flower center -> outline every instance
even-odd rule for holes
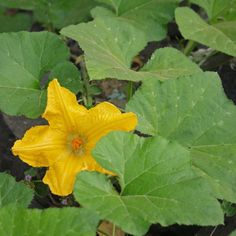
[[[78,137],[74,138],[73,138],[71,142],[72,147],[74,151],[77,151],[79,149],[81,149],[79,148],[83,145],[83,141]]]

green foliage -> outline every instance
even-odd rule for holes
[[[71,208],[39,210],[35,209],[33,210],[25,209],[17,207],[5,207],[1,208],[0,215],[0,235],[5,236],[9,235],[14,236],[33,236],[31,235],[40,236],[44,235],[55,236],[96,236],[96,227],[98,224],[98,220],[97,216],[93,214],[89,211],[85,209]]]
[[[144,81],[150,78],[151,79],[155,79],[163,80],[176,78],[182,75],[189,75],[201,72],[201,69],[194,63],[185,56],[178,50],[174,49],[175,48],[165,47],[167,48],[162,48],[157,50],[152,56],[148,63],[144,65],[144,66],[139,73],[140,73],[140,77],[142,77]]]
[[[15,8],[20,9],[33,10],[34,5],[34,1],[28,0],[0,0],[0,6],[2,6],[8,8]]]
[[[166,37],[166,24],[172,20],[174,14],[174,10],[177,6],[179,0],[145,0],[133,1],[119,0],[115,1],[105,0],[96,0],[105,4],[106,4],[107,8],[103,7],[97,7],[91,11],[94,18],[99,16],[103,17],[104,15],[112,17],[118,17],[119,21],[124,21],[130,23],[134,26],[143,31],[147,36],[148,41],[160,40]]]
[[[25,184],[21,182],[16,182],[13,177],[5,173],[0,173],[0,235],[5,236],[9,235],[14,236],[23,235],[27,236],[38,235],[48,235],[52,236],[61,235],[76,236],[74,235],[89,236],[95,236],[96,232],[96,228],[99,220],[97,215],[85,209],[81,208],[48,209],[46,210],[30,210],[25,208],[30,204],[33,197],[33,190],[31,189]]]
[[[45,110],[46,90],[42,84],[41,80],[43,80],[47,77],[45,73],[49,73],[53,69],[55,74],[56,67],[59,63],[64,62],[69,58],[69,51],[62,41],[54,34],[46,32],[34,33],[21,32],[17,33],[5,33],[0,35],[0,109],[4,112],[11,115],[24,115],[33,118],[37,117]],[[74,71],[71,69],[71,78],[78,80],[78,76],[74,78]],[[60,77],[61,81],[68,79]],[[63,84],[67,84],[69,88],[68,81]],[[65,69],[65,73],[70,74]],[[75,84],[72,79],[73,86]]]
[[[76,40],[84,52],[84,56],[77,58],[75,65],[69,61],[70,53],[61,37],[49,32],[30,33],[30,32],[0,33],[0,110],[10,115],[24,115],[30,118],[36,118],[44,111],[46,100],[47,86],[50,80],[57,78],[61,85],[76,93],[80,92],[85,105],[92,106],[92,96],[101,93],[94,82],[90,85],[87,71],[91,80],[100,80],[112,78],[137,82],[141,81],[142,85],[128,103],[126,110],[137,113],[139,122],[136,129],[140,135],[122,132],[113,132],[102,138],[93,150],[92,156],[102,166],[117,176],[107,176],[100,173],[82,171],[77,178],[74,191],[75,199],[85,208],[37,209],[26,209],[33,197],[33,192],[39,197],[48,195],[48,187],[38,179],[27,182],[33,189],[21,182],[17,183],[10,175],[0,172],[0,235],[24,236],[39,235],[95,236],[99,220],[107,220],[120,227],[127,233],[134,235],[144,235],[151,224],[159,223],[165,227],[172,224],[199,225],[217,225],[223,223],[224,214],[230,216],[235,215],[236,191],[236,109],[234,104],[226,98],[219,77],[214,73],[203,73],[199,67],[177,49],[167,47],[156,50],[144,66],[137,71],[131,70],[131,65],[135,57],[144,49],[148,42],[166,38],[167,24],[172,20],[175,10],[175,18],[182,35],[186,39],[193,40],[188,45],[199,43],[232,56],[236,56],[236,0],[191,0],[187,2],[201,6],[198,12],[203,18],[188,7],[176,8],[180,0],[69,0],[38,0],[0,0],[0,32],[27,30],[37,21],[50,31],[56,32],[63,27],[61,34]],[[77,66],[81,68],[82,80]],[[74,56],[79,54],[72,49]],[[92,16],[94,20],[86,23]],[[15,11],[14,8],[27,11]],[[221,205],[217,199],[223,199]],[[170,42],[171,37],[164,41]]]
[[[93,0],[69,0],[71,1],[65,0],[40,0],[38,1],[34,1],[34,12],[36,20],[49,25],[51,24],[56,28],[61,28],[68,25],[81,22],[81,21],[86,20],[90,17],[90,10],[96,5],[97,5],[95,1]]]
[[[27,0],[20,0],[14,1],[10,0],[4,1],[6,0],[0,0],[0,6],[11,8],[16,8],[28,10],[33,10],[35,20],[45,24],[59,29],[67,25],[82,22],[80,21],[87,20],[90,16],[90,10],[98,4],[93,0],[69,0],[71,1],[63,0],[39,0],[35,1]]]
[[[141,90],[138,91],[128,105],[127,110],[135,112],[138,116],[139,120],[138,130],[146,134],[159,135],[173,141],[177,142],[189,151],[192,159],[192,165],[210,184],[214,193],[217,198],[224,199],[232,202],[236,202],[236,188],[235,184],[236,176],[236,138],[235,134],[236,124],[235,125],[236,110],[234,104],[226,98],[219,77],[214,73],[201,73],[199,74],[180,78],[163,82],[152,80],[142,86]]]
[[[225,20],[231,20],[235,19],[236,21],[236,0],[206,0],[190,0],[191,2],[200,6],[206,11],[210,21],[213,22],[215,22]]]
[[[100,217],[111,221],[120,227],[126,232],[136,235],[143,235],[147,230],[151,223],[159,223],[165,226],[176,223],[181,224],[186,224],[213,225],[222,223],[223,218],[223,214],[219,204],[210,194],[206,185],[195,174],[191,168],[190,155],[189,151],[177,143],[165,139],[159,136],[146,139],[124,132],[113,132],[101,140],[97,145],[93,152],[94,158],[105,168],[117,174],[121,188],[121,193],[116,192],[107,177],[101,174],[90,172],[82,172],[78,177],[75,189],[75,195],[82,205],[90,209],[95,210]]]
[[[224,212],[227,217],[231,217],[235,215],[236,214],[236,210],[235,206],[231,203],[226,201],[223,201],[221,205]]]
[[[15,205],[23,207],[27,207],[30,203],[32,199],[33,195],[33,191],[23,183],[19,182],[17,183],[13,177],[5,173],[0,173],[0,208],[1,208],[0,212],[2,212],[2,207],[5,207],[11,205]],[[0,234],[0,235],[4,235],[5,234]]]
[[[236,236],[236,230],[235,230],[228,236]]]
[[[21,13],[14,13],[12,16],[4,7],[3,9],[0,5],[0,20],[1,24],[0,27],[0,32],[13,32],[23,30],[29,30],[31,26],[32,22],[31,16],[29,14]]]
[[[177,8],[175,13],[176,21],[179,27],[181,34],[186,38],[200,43],[210,47],[214,49],[236,57],[236,33],[235,29],[236,21],[227,21],[213,25],[209,25],[202,19],[192,10],[183,6],[182,8]]]
[[[71,63],[67,61],[58,64],[52,69],[49,78],[51,80],[57,78],[61,86],[65,87],[69,89],[76,94],[77,93],[82,90],[82,83],[78,69]]]
[[[104,18],[97,18],[93,21],[88,23],[84,23],[74,26],[73,25],[62,29],[61,33],[66,36],[76,40],[85,52],[86,65],[91,79],[118,78],[118,79],[135,80],[134,72],[130,70],[131,62],[134,56],[145,47],[147,40],[144,33],[126,22],[122,22],[114,18],[108,20],[105,16]]]
[[[105,16],[104,18],[97,18],[93,21],[85,24],[84,23],[74,26],[70,26],[62,29],[61,33],[64,35],[76,40],[85,52],[86,63],[91,80],[98,80],[108,78],[114,78],[122,80],[129,80],[134,81],[145,80],[149,78],[155,78],[163,80],[171,78],[175,78],[180,75],[188,74],[192,74],[200,71],[200,69],[192,62],[178,51],[172,48],[166,48],[157,50],[147,64],[138,72],[134,71],[130,69],[132,59],[145,47],[147,40],[144,33],[135,28],[131,25],[125,22],[121,22],[116,19],[112,18],[107,21]]]

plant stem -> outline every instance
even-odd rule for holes
[[[81,76],[83,81],[84,93],[82,96],[84,104],[87,108],[93,107],[92,106],[92,102],[93,102],[91,95],[90,97],[89,89],[90,85],[89,80],[90,82],[89,76],[87,72],[86,66],[85,63],[84,56],[81,56],[79,64],[80,66],[81,72]]]
[[[116,234],[116,226],[113,222],[112,236],[115,236]]]
[[[213,50],[213,51],[208,54],[210,55],[207,55],[207,56],[202,59],[204,60],[201,60],[198,64],[200,67],[210,58],[219,52],[215,51],[217,50]]]
[[[49,23],[45,25],[45,26],[49,32],[55,33],[55,29],[52,23]]]
[[[191,40],[189,40],[183,51],[183,52],[186,56],[190,55],[190,54],[192,51],[196,46],[196,42],[195,42]]]
[[[218,226],[215,226],[210,235],[208,236],[213,236],[213,235],[215,232]]]
[[[128,87],[127,96],[127,100],[128,102],[131,98],[133,94],[133,82],[132,81],[128,81]]]

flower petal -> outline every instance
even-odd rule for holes
[[[83,164],[83,170],[92,171],[96,171],[104,174],[115,175],[114,173],[105,169],[100,166],[92,156],[93,155],[87,155],[85,158],[85,160]]]
[[[26,132],[22,140],[17,140],[12,148],[13,154],[19,156],[21,160],[34,167],[41,167],[45,166],[46,167],[52,165],[56,161],[57,161],[59,157],[63,152],[67,151],[66,146],[66,139],[65,135],[61,132],[53,129],[46,125],[47,126],[37,126],[30,129]]]
[[[100,138],[112,131],[129,131],[134,130],[137,124],[137,116],[133,113],[132,112],[126,113],[121,113],[119,109],[112,104],[107,102],[104,102],[99,104],[95,107],[90,109],[89,111],[89,115],[87,119],[87,129],[86,134],[90,148],[92,148]]]
[[[78,172],[85,170],[92,171],[97,171],[106,174],[108,174],[115,175],[111,172],[106,170],[99,165],[90,155],[88,156],[84,155],[80,156],[77,156],[71,153],[71,154],[57,162],[52,166],[49,167],[49,169],[43,179],[44,183],[49,185],[49,187],[52,193],[61,196],[66,196],[72,193],[74,186],[75,179]]]
[[[57,162],[53,165],[49,167],[49,169],[43,179],[44,183],[49,185],[49,187],[52,193],[61,196],[66,196],[72,193],[76,175],[79,171],[83,169],[83,158],[71,154],[64,159],[63,159]]]
[[[76,120],[76,116],[82,115],[87,112],[87,109],[83,106],[79,105],[74,94],[67,89],[63,87],[62,88],[56,79],[54,79],[49,83],[47,97],[47,106],[45,111],[43,115],[44,118],[47,119],[51,127],[57,128],[61,130],[67,131],[71,131],[71,132],[75,130],[77,126]]]

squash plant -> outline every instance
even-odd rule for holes
[[[33,119],[42,116],[49,124],[30,128],[21,139],[16,141],[12,147],[12,153],[19,159],[33,167],[26,174],[25,180],[17,183],[9,173],[0,173],[0,235],[85,235],[117,235],[119,227],[123,235],[145,235],[152,224],[167,226],[175,224],[184,225],[217,226],[223,224],[227,205],[236,204],[236,106],[225,95],[219,75],[214,72],[205,71],[192,60],[193,50],[209,47],[212,51],[204,61],[221,52],[232,57],[236,57],[236,1],[196,0],[185,1],[175,0],[110,0],[78,1],[52,0],[48,1],[12,0],[0,0],[0,18],[5,24],[0,25],[0,112],[13,116],[23,116]],[[94,84],[107,79],[115,79],[127,84],[131,88],[128,92],[125,106],[122,110],[108,102],[96,102]],[[131,64],[150,41],[159,41],[167,38],[167,24],[175,21],[184,39],[176,39],[179,45],[159,48],[135,71]],[[54,206],[48,209],[27,209],[34,198],[41,198],[50,196]],[[73,55],[68,45],[72,42],[80,47],[83,55]],[[33,22],[39,22],[45,31],[36,32],[28,31]],[[112,230],[108,232],[102,230],[101,223],[105,221],[111,222]],[[47,193],[38,191],[39,182]],[[9,14],[9,10],[16,9],[13,15]]]

